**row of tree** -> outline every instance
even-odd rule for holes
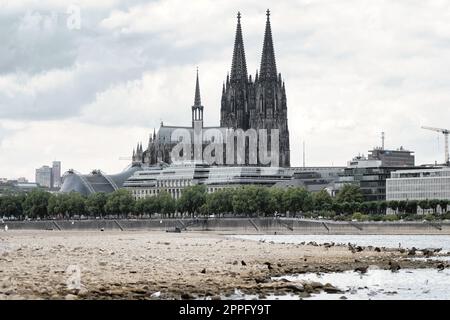
[[[168,192],[161,192],[157,196],[136,200],[132,196],[130,192],[122,189],[110,194],[100,193],[95,193],[85,197],[78,193],[60,194],[53,194],[40,190],[36,190],[24,195],[9,195],[0,197],[0,216],[14,217],[21,219],[26,217],[33,218],[67,218],[78,216],[102,217],[109,215],[120,217],[137,216],[150,216],[158,214],[164,217],[169,217],[187,215],[209,215],[213,214],[219,216],[226,214],[253,216],[271,216],[277,213],[304,214],[313,212],[320,214],[332,213],[332,217],[350,215],[356,212],[365,215],[384,215],[388,208],[400,214],[416,215],[418,208],[437,212],[449,206],[449,200],[397,201],[385,201],[363,202],[363,195],[358,187],[350,185],[345,185],[334,199],[324,190],[313,194],[302,188],[291,188],[285,189],[254,186],[247,186],[234,189],[224,189],[208,195],[205,186],[199,185],[184,188],[181,198],[177,200],[173,199]]]

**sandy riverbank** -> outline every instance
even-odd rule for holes
[[[298,294],[301,290],[289,283],[268,281],[271,276],[308,272],[319,272],[352,270],[359,266],[373,265],[388,269],[390,261],[401,261],[402,267],[421,267],[438,262],[400,260],[407,254],[394,250],[377,252],[374,248],[365,248],[360,252],[351,252],[347,246],[321,246],[272,243],[235,239],[225,235],[205,233],[125,232],[90,232],[14,231],[0,233],[0,299],[77,299],[84,298],[93,299],[200,298],[208,296],[229,295],[236,289],[262,297],[271,293],[281,294],[286,293]],[[66,270],[70,265],[80,268],[82,290],[69,290],[66,282],[70,276]]]

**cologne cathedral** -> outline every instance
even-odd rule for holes
[[[231,68],[231,73],[227,75],[222,90],[220,127],[203,127],[203,107],[201,103],[199,78],[197,74],[194,103],[192,107],[192,126],[186,127],[165,126],[162,122],[158,131],[151,133],[146,151],[140,143],[133,152],[132,160],[134,164],[153,165],[161,163],[171,163],[170,156],[172,148],[176,145],[178,141],[172,141],[172,133],[177,129],[193,130],[194,122],[198,121],[204,129],[240,129],[244,130],[253,129],[266,129],[269,134],[272,129],[279,129],[279,167],[290,167],[290,151],[285,84],[277,70],[270,20],[270,11],[267,9],[267,16],[260,67],[253,78],[247,72],[247,68],[241,22],[241,14],[237,14],[237,24],[232,61]]]

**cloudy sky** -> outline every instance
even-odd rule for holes
[[[63,170],[73,168],[84,173],[99,167],[110,174],[120,171],[129,163],[118,158],[129,157],[137,141],[146,143],[148,135],[163,120],[165,124],[189,125],[195,85],[195,68],[199,66],[206,125],[218,125],[222,83],[230,69],[237,11],[241,11],[248,70],[254,74],[259,67],[267,8],[272,10],[271,20],[278,68],[286,82],[291,143],[291,163],[300,166],[302,159],[302,142],[306,141],[307,166],[343,165],[354,156],[380,144],[380,131],[386,131],[386,147],[395,148],[402,146],[415,151],[418,164],[444,160],[444,139],[436,133],[421,130],[420,125],[450,128],[450,0],[339,0],[260,1],[198,0],[193,1],[175,0],[154,1],[134,0],[67,1],[57,0],[0,0],[0,177],[25,177],[34,181],[34,169],[55,159],[63,161]],[[78,29],[77,7],[81,17]]]

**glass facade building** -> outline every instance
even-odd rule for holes
[[[433,199],[446,200],[450,200],[450,167],[443,167],[441,168],[428,168],[412,170],[398,171],[392,172],[390,177],[386,183],[386,195],[387,200],[395,200],[399,201],[404,200],[429,200]]]

